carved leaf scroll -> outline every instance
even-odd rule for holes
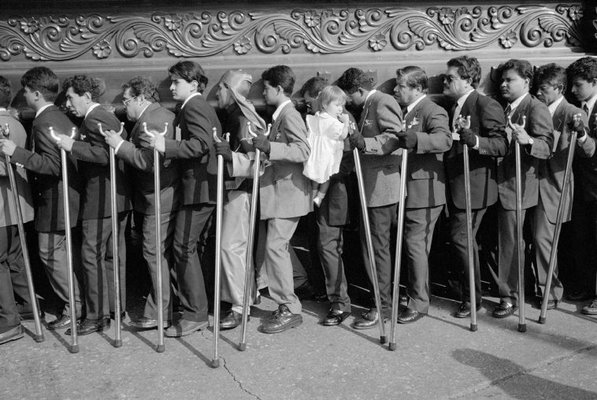
[[[434,46],[450,51],[470,51],[492,46],[508,49],[516,46],[533,47],[542,45],[548,47],[558,43],[582,46],[585,40],[580,32],[579,21],[583,14],[582,6],[562,4],[554,7],[541,6],[461,7],[432,7],[422,10],[403,7],[358,9],[298,9],[285,13],[226,11],[177,14],[155,14],[148,16],[116,16],[93,14],[74,16],[45,16],[13,17],[0,22],[0,60],[7,61],[18,54],[35,61],[57,61],[72,60],[90,53],[99,59],[117,56],[128,58],[140,56],[151,57],[157,52],[165,51],[176,57],[206,57],[227,52],[242,55],[258,52],[269,54],[278,52],[287,53],[301,49],[308,52],[326,54],[339,54],[366,48],[373,52],[419,50]]]

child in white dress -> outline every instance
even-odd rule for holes
[[[313,201],[318,208],[325,196],[328,189],[330,176],[338,172],[344,149],[344,140],[347,136],[349,128],[349,116],[343,113],[343,107],[346,101],[346,95],[339,87],[332,85],[324,88],[319,95],[320,110],[314,115],[307,115],[306,120],[308,131],[308,140],[311,147],[310,157],[305,163],[303,174],[313,181],[315,194]]]

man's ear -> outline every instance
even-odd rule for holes
[[[94,101],[92,100],[92,96],[90,92],[85,92],[84,95],[84,97],[90,102]]]
[[[190,82],[193,90],[194,92],[198,92],[199,84],[199,82],[195,80],[194,80]]]

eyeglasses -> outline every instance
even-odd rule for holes
[[[448,82],[446,83],[451,83],[455,80],[460,78],[459,77],[452,75],[451,75],[446,74],[442,75],[442,80]]]
[[[130,103],[130,102],[136,98],[137,97],[130,97],[132,98],[124,99],[123,99],[122,103],[126,108]]]

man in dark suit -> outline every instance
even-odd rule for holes
[[[385,321],[390,317],[392,304],[391,296],[392,268],[390,235],[392,223],[396,217],[396,207],[399,200],[400,164],[401,156],[393,153],[397,147],[391,145],[396,142],[394,133],[402,129],[402,114],[399,106],[394,98],[373,88],[373,81],[362,70],[355,68],[348,68],[338,80],[338,86],[346,92],[352,106],[363,107],[357,131],[349,136],[352,148],[357,147],[362,154],[362,170],[364,187],[378,277],[371,277],[365,236],[362,229],[361,241],[366,269],[370,279],[378,279],[382,311],[373,307],[352,324],[355,329],[367,329],[376,326],[380,313]]]
[[[427,96],[428,80],[426,73],[420,68],[413,65],[397,70],[396,85],[394,92],[400,105],[406,108],[404,119],[405,130],[397,133],[398,146],[409,152],[407,178],[407,192],[404,229],[404,239],[408,271],[408,306],[398,315],[398,323],[413,323],[428,313],[430,295],[429,288],[429,255],[435,225],[446,202],[445,193],[445,172],[443,162],[443,153],[449,150],[452,144],[452,138],[449,128],[448,116],[445,110],[436,104]]]
[[[575,201],[573,208],[572,222],[574,229],[574,239],[573,246],[574,252],[572,277],[575,288],[567,295],[570,300],[585,300],[595,293],[595,269],[594,265],[596,241],[595,235],[597,224],[597,156],[588,158],[577,158],[574,163],[575,176],[577,180]],[[567,68],[568,80],[571,87],[570,91],[580,104],[582,110],[588,115],[588,135],[595,140],[597,133],[597,57],[584,57],[577,60]],[[583,307],[581,312],[588,315],[597,315],[597,296],[591,303]]]
[[[533,233],[538,296],[543,296],[549,267],[551,248],[552,250],[557,212],[562,193],[566,166],[570,145],[576,151],[577,155],[584,158],[592,157],[595,152],[595,141],[586,134],[587,119],[582,110],[568,103],[563,95],[567,85],[566,69],[555,64],[548,64],[539,68],[535,73],[535,81],[538,99],[546,104],[552,117],[554,128],[554,144],[552,156],[546,160],[539,161],[539,202],[533,213]],[[563,295],[563,286],[558,277],[556,264],[548,301],[548,309],[556,308]],[[574,182],[574,174],[572,175],[567,189],[562,223],[570,220],[572,211]],[[576,143],[571,143],[571,136],[574,129],[578,132]],[[575,123],[575,115],[581,117],[581,123]]]
[[[72,114],[83,119],[79,131],[79,141],[61,134],[58,146],[68,151],[77,162],[84,182],[84,196],[81,203],[82,245],[81,249],[82,269],[85,281],[86,318],[77,326],[77,334],[84,335],[108,329],[110,325],[110,311],[114,312],[113,257],[118,257],[121,290],[125,288],[125,258],[126,252],[124,234],[127,212],[130,208],[128,185],[125,181],[122,162],[117,165],[116,179],[117,193],[111,194],[110,172],[108,147],[98,125],[101,124],[103,130],[120,131],[120,123],[113,113],[105,109],[97,102],[104,90],[103,82],[85,75],[76,75],[63,82],[63,88],[66,93],[66,105]],[[118,211],[118,241],[119,245],[118,254],[114,255],[112,250],[111,199],[112,195],[116,196]],[[125,294],[120,292],[121,301],[125,310]],[[126,131],[122,130],[122,136],[126,138]],[[69,329],[65,334],[71,334]]]
[[[35,217],[35,228],[38,233],[39,254],[53,289],[60,299],[65,303],[65,307],[55,321],[48,323],[48,329],[58,329],[66,327],[71,324],[69,299],[67,261],[64,219],[63,197],[60,152],[50,134],[49,128],[52,127],[56,133],[70,133],[74,125],[53,103],[58,94],[60,86],[57,76],[47,67],[36,67],[26,72],[21,79],[23,94],[27,103],[36,113],[32,126],[30,141],[31,151],[17,146],[10,140],[0,139],[2,153],[12,156],[10,162],[22,166],[33,174],[32,188],[34,197]],[[68,159],[70,216],[71,228],[76,226],[79,209],[79,196],[80,180],[72,160]],[[75,312],[78,318],[81,313],[81,298],[78,284],[75,277]]]
[[[7,166],[2,155],[0,159],[0,344],[19,339],[23,337],[23,332],[19,316],[18,306],[31,308],[22,249],[18,232],[17,207],[9,180]],[[8,110],[12,93],[9,82],[6,78],[0,76],[0,130],[5,129],[8,124],[9,137],[18,147],[25,147],[27,136],[25,130],[19,121],[12,116]],[[33,220],[33,210],[32,197],[25,170],[19,167],[15,172],[16,183],[19,196],[18,207],[21,208],[23,224]],[[0,135],[0,139],[4,139],[4,135]]]
[[[179,160],[179,170],[182,180],[182,203],[176,217],[174,237],[174,255],[180,302],[183,308],[182,318],[167,329],[165,335],[169,337],[184,336],[208,327],[208,305],[203,274],[200,261],[207,236],[210,218],[215,210],[217,162],[213,146],[212,127],[221,135],[221,125],[214,110],[201,95],[207,83],[207,77],[199,64],[189,61],[182,61],[170,67],[171,91],[174,99],[183,103],[174,123],[177,129],[176,138],[172,139],[158,136],[150,140],[150,145],[154,145],[169,160],[174,159]]]
[[[155,213],[154,158],[154,150],[142,146],[142,138],[147,136],[144,127],[145,123],[148,132],[163,132],[165,124],[169,124],[165,135],[166,139],[174,139],[174,114],[159,104],[159,96],[154,84],[148,79],[143,77],[136,77],[123,85],[122,96],[128,119],[135,122],[128,141],[116,134],[109,134],[106,138],[106,142],[115,149],[116,156],[130,166],[128,183],[132,185],[133,193],[133,203],[135,211],[143,215],[142,230],[143,246],[143,255],[148,267],[153,286],[146,300],[142,315],[139,319],[131,321],[130,325],[138,329],[148,329],[157,327],[157,257],[161,257],[162,275],[163,282],[162,289],[163,302],[162,307],[167,326],[172,319],[170,276],[170,268],[175,217],[179,204],[179,185],[178,166],[176,160],[162,160],[160,167],[160,226],[162,243],[155,245],[156,217]]]
[[[509,125],[506,129],[511,144],[505,158],[498,160],[498,182],[499,200],[498,217],[499,275],[497,280],[501,302],[493,311],[494,318],[504,318],[513,314],[517,307],[518,293],[518,276],[516,243],[517,239],[516,206],[515,145],[521,145],[522,205],[523,220],[528,209],[537,206],[539,198],[539,159],[544,160],[551,156],[554,140],[552,119],[547,106],[529,94],[533,76],[532,64],[525,60],[509,60],[499,68],[502,81],[500,88],[502,96],[508,103],[504,114],[517,126]]]
[[[496,177],[496,157],[505,156],[508,146],[505,130],[505,119],[503,109],[497,101],[481,94],[477,90],[481,77],[481,68],[477,58],[462,56],[449,60],[447,64],[448,68],[444,77],[444,94],[455,101],[450,117],[450,125],[453,130],[453,144],[444,161],[449,184],[450,234],[459,267],[463,269],[462,290],[462,303],[455,314],[456,318],[467,318],[470,314],[469,269],[465,201],[463,152],[464,144],[468,145],[469,153],[471,202],[476,304],[479,308],[482,299],[477,242],[475,238],[487,208],[497,202],[498,193]],[[470,117],[470,129],[461,129],[455,124],[460,115],[464,118]]]

